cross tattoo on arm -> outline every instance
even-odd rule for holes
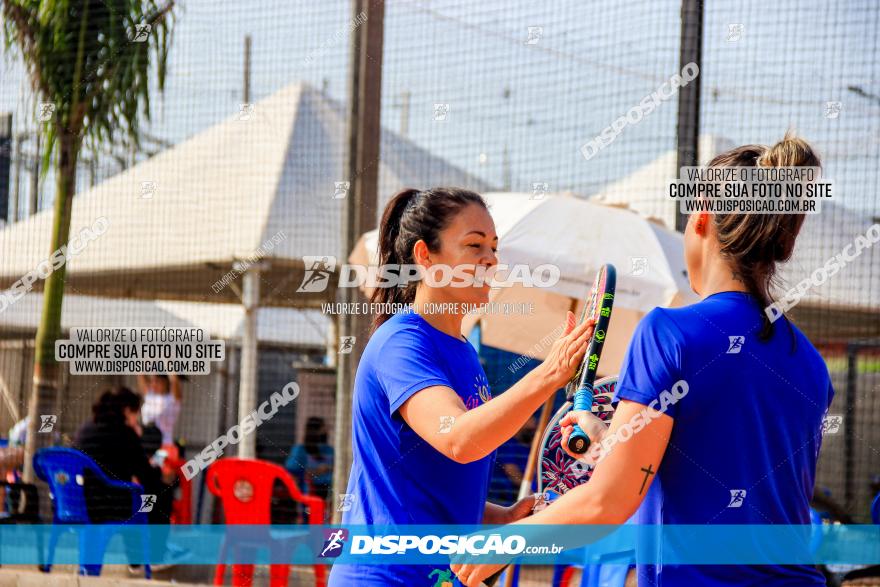
[[[652,469],[652,465],[648,464],[650,465],[646,468],[640,468],[641,471],[645,472],[645,477],[640,488],[639,495],[643,493],[646,483],[648,479],[649,475],[653,475],[655,473]]]

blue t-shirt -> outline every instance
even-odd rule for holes
[[[474,347],[462,338],[455,338],[434,328],[416,313],[404,312],[392,317],[375,331],[364,350],[355,379],[352,414],[353,463],[347,490],[351,496],[351,509],[343,514],[343,523],[354,525],[395,525],[428,524],[469,525],[482,523],[494,454],[469,464],[459,464],[441,454],[418,436],[403,420],[398,411],[404,402],[418,392],[432,386],[445,386],[455,390],[469,410],[491,400],[488,383]],[[434,585],[428,575],[433,569],[429,566],[338,565],[333,567],[330,578],[330,587],[353,585]]]
[[[672,434],[657,476],[635,518],[639,524],[810,524],[810,505],[821,438],[821,423],[834,394],[827,368],[820,354],[796,327],[784,320],[776,321],[771,339],[759,340],[762,310],[754,297],[739,292],[722,292],[688,307],[670,309],[658,308],[649,313],[638,325],[623,364],[617,391],[617,397],[647,405],[679,380],[687,381],[688,391],[665,412],[674,419]],[[825,585],[823,578],[812,566],[708,566],[659,564],[639,566],[639,583],[651,585]]]

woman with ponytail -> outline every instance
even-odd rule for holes
[[[514,435],[545,400],[573,376],[584,355],[592,324],[575,325],[574,314],[568,313],[562,336],[554,344],[545,361],[502,395],[493,399],[476,351],[460,333],[465,309],[488,302],[489,285],[480,277],[497,264],[495,225],[480,194],[456,188],[436,188],[422,191],[405,189],[388,203],[380,223],[379,266],[409,276],[411,267],[426,272],[454,268],[450,284],[437,279],[411,280],[399,287],[378,287],[371,300],[387,310],[376,315],[373,332],[358,365],[353,392],[352,423],[353,464],[346,493],[351,509],[343,514],[343,524],[390,526],[417,524],[449,525],[500,524],[512,522],[529,514],[535,499],[531,497],[506,508],[486,502],[495,450]],[[331,587],[355,585],[432,585],[430,567],[395,565],[334,565],[330,579]]]
[[[598,462],[589,483],[570,491],[545,510],[517,524],[623,524],[635,514],[634,522],[652,525],[808,525],[823,418],[834,395],[825,361],[805,336],[784,317],[773,322],[766,308],[773,302],[770,290],[777,264],[789,260],[805,216],[790,214],[696,214],[690,215],[684,234],[685,259],[692,288],[703,300],[685,308],[654,308],[637,327],[622,366],[616,394],[620,401],[608,431],[594,425],[596,418],[587,412],[574,412],[562,420],[564,439],[576,422],[590,435],[595,449],[588,458]],[[811,565],[720,566],[670,564],[661,560],[655,565],[638,565],[638,585],[690,586],[745,585],[825,585],[824,577]],[[789,136],[772,147],[752,145],[740,147],[711,160],[709,167],[820,167],[820,161],[806,141]],[[497,565],[452,565],[462,582],[472,587],[498,569]],[[691,543],[685,553],[679,543],[662,542],[666,557],[674,550],[679,556],[708,546]]]

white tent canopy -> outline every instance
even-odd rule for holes
[[[677,151],[673,149],[668,151],[622,178],[607,185],[591,198],[599,203],[625,205],[646,217],[660,219],[667,227],[675,228],[675,210],[672,200],[666,195],[668,183],[678,176],[677,163]],[[736,146],[730,140],[712,135],[701,135],[699,142],[700,165],[704,165],[716,155]]]
[[[823,338],[843,339],[853,336],[876,336],[880,333],[865,329],[877,320],[864,320],[875,315],[880,307],[880,247],[874,245],[837,274],[818,287],[812,287],[792,313],[796,321],[808,330],[819,333]],[[821,213],[807,216],[797,241],[793,258],[780,268],[776,292],[777,298],[822,266],[874,223],[870,217],[846,208],[833,200],[821,202]],[[658,218],[669,226],[674,225],[675,203],[667,194],[667,183],[677,176],[675,151],[671,150],[629,175],[605,187],[593,199],[601,203],[625,205],[647,216]],[[705,134],[700,141],[701,164],[705,164],[713,156],[734,146],[731,141]],[[835,184],[835,197],[845,200],[844,184]]]
[[[240,305],[185,302],[107,299],[73,294],[64,296],[62,319],[62,333],[72,328],[151,327],[200,328],[214,340],[240,341],[243,335],[244,323],[244,311]],[[263,308],[257,315],[257,337],[259,342],[301,347],[322,348],[328,345],[329,318],[317,310],[296,310],[281,308]],[[27,295],[0,314],[0,329],[4,337],[33,336],[39,324],[43,295],[35,292]]]
[[[71,239],[100,220],[107,228],[77,255],[68,259],[66,280],[68,293],[107,297],[243,304],[241,378],[238,409],[242,416],[256,408],[257,356],[257,307],[312,308],[335,297],[335,287],[311,293],[297,293],[305,272],[303,256],[347,256],[341,249],[341,232],[346,190],[340,183],[346,181],[345,156],[347,117],[344,107],[302,82],[285,87],[254,105],[252,111],[234,116],[76,196],[72,201]],[[483,190],[486,185],[409,141],[383,129],[379,170],[379,205],[400,188],[448,184]],[[47,258],[54,212],[47,210],[0,231],[0,288],[7,288]],[[239,446],[241,456],[254,456],[254,437]],[[232,282],[218,288],[217,283],[224,278]]]
[[[103,216],[109,222],[106,232],[67,263],[67,279],[72,292],[106,296],[239,303],[239,297],[228,287],[215,294],[211,287],[239,260],[251,258],[263,243],[273,245],[267,254],[260,306],[314,306],[323,296],[295,292],[302,280],[302,255],[340,256],[340,231],[345,199],[334,199],[336,183],[345,180],[346,113],[343,106],[303,83],[289,85],[256,104],[246,121],[236,115],[74,197],[71,226],[71,238]],[[483,183],[393,132],[383,129],[379,184],[380,204],[401,188],[446,184],[485,189]],[[0,287],[7,287],[48,257],[53,210],[46,210],[0,231]]]

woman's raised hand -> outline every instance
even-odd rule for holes
[[[546,358],[540,367],[543,372],[546,381],[552,385],[553,391],[567,384],[575,374],[582,361],[590,339],[593,333],[595,323],[591,320],[576,325],[576,318],[570,310],[563,325],[563,333],[553,344]]]

